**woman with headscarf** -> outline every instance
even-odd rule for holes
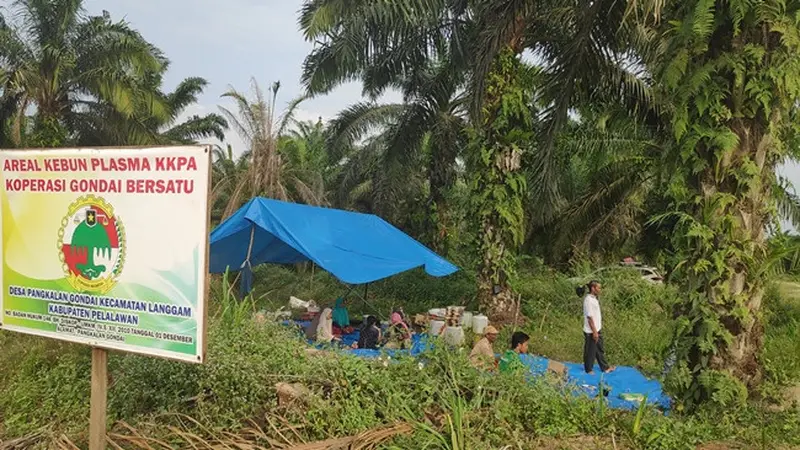
[[[335,338],[333,331],[333,322],[332,318],[333,316],[331,308],[325,308],[320,316],[319,323],[316,330],[316,342],[321,343],[331,343]]]
[[[378,343],[381,338],[381,332],[377,325],[377,318],[374,316],[368,316],[362,329],[357,343],[356,348],[361,349],[378,349]]]
[[[399,314],[400,318],[403,322],[406,322],[406,317],[403,309],[402,306],[399,306],[393,309],[393,313]]]
[[[391,314],[390,318],[391,324],[387,331],[387,343],[384,347],[391,349],[407,349],[411,347],[411,333],[407,325],[403,320],[400,312],[396,311]]]
[[[336,299],[335,305],[332,312],[333,314],[333,324],[341,329],[344,333],[348,332],[350,327],[350,323],[349,314],[347,309],[344,305],[345,301],[342,297]]]

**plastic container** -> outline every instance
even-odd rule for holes
[[[455,306],[449,306],[446,310],[446,314],[445,321],[448,326],[459,326],[461,322],[461,319],[464,308]]]
[[[430,323],[430,335],[433,336],[438,336],[442,329],[445,325],[445,322],[440,320],[431,320]]]
[[[460,346],[464,343],[465,335],[463,328],[459,326],[455,326],[453,327],[447,327],[444,333],[444,339],[447,344],[453,346]]]
[[[461,321],[461,326],[466,330],[468,330],[472,328],[473,316],[472,312],[468,311],[466,311],[462,314]]]
[[[290,307],[293,309],[305,309],[307,310],[310,305],[310,302],[302,300],[293,296],[290,296],[289,303]]]
[[[489,321],[487,316],[479,314],[474,316],[472,320],[472,326],[474,333],[479,334],[483,334],[484,329],[488,326]]]
[[[445,319],[447,310],[444,308],[435,308],[429,310],[428,313],[431,320],[443,320]]]

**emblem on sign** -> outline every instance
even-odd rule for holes
[[[58,247],[63,269],[70,285],[77,291],[101,294],[106,294],[113,288],[123,268],[125,252],[125,239],[124,228],[120,218],[114,215],[112,206],[103,199],[92,195],[81,197],[70,205],[62,221],[58,236]]]

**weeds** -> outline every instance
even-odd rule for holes
[[[514,377],[489,375],[470,368],[465,352],[436,347],[421,361],[402,357],[387,366],[346,355],[313,356],[305,353],[303,339],[292,329],[273,323],[258,324],[252,317],[252,311],[287,300],[289,292],[306,299],[335,298],[341,288],[317,274],[312,288],[306,279],[293,287],[256,286],[256,291],[271,294],[238,302],[224,276],[214,286],[207,364],[200,366],[134,355],[113,354],[110,359],[109,415],[115,424],[109,435],[119,448],[156,448],[163,444],[178,448],[276,448],[330,442],[400,448],[478,449],[537,448],[541,443],[563,439],[605,440],[622,448],[663,449],[692,448],[705,441],[724,440],[755,449],[800,444],[800,419],[796,411],[772,412],[747,404],[688,417],[675,413],[670,418],[642,405],[635,413],[608,410],[598,401],[570,397],[544,379],[527,383]],[[89,393],[89,351],[84,347],[2,332],[0,338],[0,435],[6,442],[26,436],[56,449],[83,444]],[[635,364],[645,353],[657,368],[670,331],[665,312],[671,291],[648,287],[636,288],[638,280],[623,279],[607,281],[604,303],[610,357],[618,364]],[[580,358],[580,303],[567,280],[547,274],[528,278],[521,285],[533,352],[574,361]],[[792,352],[769,346],[787,343],[793,331],[792,310],[771,297],[768,303],[778,325],[769,332],[766,354],[788,367],[798,363]],[[310,393],[305,402],[279,407],[274,385],[279,382],[301,383]],[[387,283],[371,287],[371,302],[384,311],[403,299],[402,286]],[[424,292],[424,278],[407,277],[410,292]],[[771,372],[790,381],[792,375],[771,367]],[[330,293],[330,297],[315,297],[303,289]],[[504,334],[495,350],[504,347]],[[431,297],[442,295],[430,289]],[[547,320],[537,317],[547,311]]]

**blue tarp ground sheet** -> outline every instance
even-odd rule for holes
[[[252,282],[252,267],[265,263],[288,264],[312,261],[346,284],[361,284],[373,282],[402,272],[421,267],[430,275],[440,277],[454,273],[458,268],[378,216],[334,209],[310,206],[263,198],[254,198],[212,231],[210,238],[210,254],[209,269],[211,273],[223,273],[227,270],[242,271],[242,292],[249,292]]]
[[[620,366],[610,374],[601,374],[599,367],[595,367],[595,373],[591,375],[585,373],[582,363],[564,363],[567,369],[567,381],[574,394],[595,398],[600,391],[601,377],[603,385],[611,390],[606,399],[608,406],[617,409],[634,410],[639,407],[639,402],[629,401],[620,398],[620,394],[639,394],[647,396],[647,403],[667,412],[670,408],[670,399],[662,390],[661,382],[650,379],[633,367]],[[352,333],[341,336],[344,351],[363,358],[373,359],[383,355],[409,354],[416,357],[427,349],[428,337],[425,333],[412,335],[413,346],[410,351],[388,350],[350,349],[351,345],[359,339],[359,330]],[[522,360],[533,376],[540,376],[544,374],[548,366],[549,359],[531,355],[521,355]],[[295,324],[304,329],[311,322],[305,321],[290,322],[285,321],[286,325]]]

